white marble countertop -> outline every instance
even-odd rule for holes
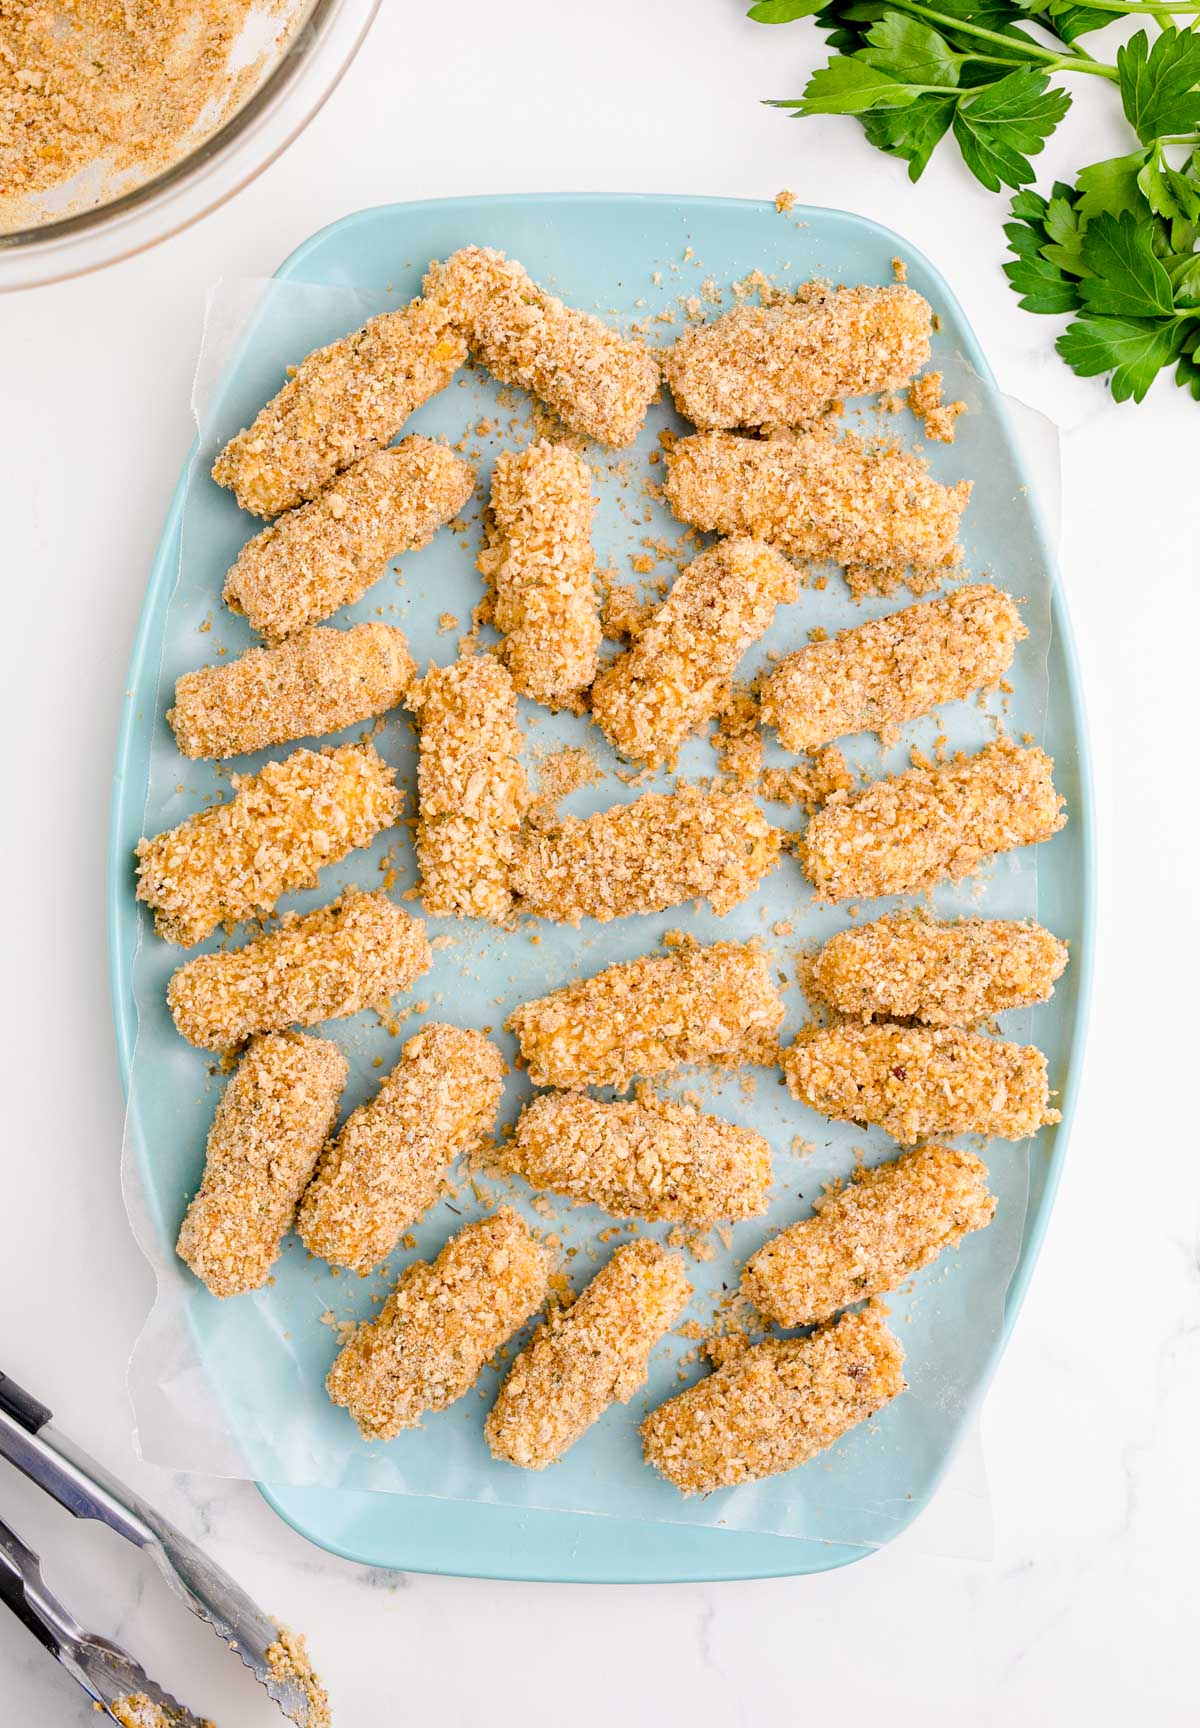
[[[8,651],[0,697],[6,721],[5,976],[0,996],[10,1099],[0,1265],[0,1362],[56,1407],[65,1429],[155,1500],[280,1616],[307,1631],[343,1728],[434,1718],[440,1724],[762,1723],[875,1713],[924,1728],[1150,1721],[1160,1728],[1195,1722],[1194,1660],[1200,1347],[1193,989],[1198,959],[1193,715],[1200,622],[1200,406],[1166,383],[1138,410],[1071,376],[1051,351],[1055,322],[1020,313],[1001,273],[1003,212],[947,152],[915,188],[845,120],[791,122],[756,99],[796,93],[822,49],[808,26],[773,33],[744,23],[738,0],[610,0],[603,8],[535,0],[504,10],[471,0],[449,9],[387,1],[366,52],[300,143],[230,206],[152,253],[88,279],[0,301],[0,463]],[[654,190],[768,197],[787,186],[803,201],[848,207],[899,228],[943,270],[969,313],[1003,387],[1056,419],[1063,431],[1063,573],[1090,701],[1100,843],[1101,935],[1085,1084],[1059,1200],[1027,1303],[982,1415],[995,1525],[991,1559],[929,1558],[920,1529],[855,1567],[815,1578],[721,1586],[560,1588],[366,1572],[306,1545],[245,1485],[167,1477],[134,1459],[122,1372],[151,1287],[126,1225],[117,1182],[122,1110],[108,1003],[103,877],[110,769],[130,643],[159,526],[191,432],[187,398],[205,289],[217,275],[267,274],[305,235],[359,205],[445,194],[540,189]],[[94,1628],[129,1641],[158,1676],[225,1728],[279,1721],[266,1699],[122,1544],[70,1522],[6,1472],[0,1507],[45,1554],[51,1577]],[[95,1720],[72,1685],[8,1616],[0,1617],[2,1721],[49,1728]],[[1088,89],[1045,155],[1040,180],[1128,146],[1104,103]]]

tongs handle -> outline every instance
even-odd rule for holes
[[[14,1380],[0,1371],[0,1408],[33,1435],[52,1420],[52,1411],[26,1391]]]

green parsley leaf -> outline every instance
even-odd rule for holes
[[[747,17],[757,22],[768,24],[783,24],[811,15],[821,10],[826,0],[761,0],[748,9]]]
[[[1152,249],[1151,229],[1127,212],[1116,218],[1105,212],[1089,220],[1082,241],[1082,258],[1089,272],[1080,290],[1088,309],[1121,318],[1142,318],[1171,314],[1174,308],[1170,277]]]
[[[909,180],[917,181],[928,163],[934,149],[950,126],[956,106],[956,98],[924,94],[907,107],[875,110],[860,116],[868,140],[878,148],[907,161]]]
[[[1040,152],[1047,137],[1069,109],[1071,98],[1066,92],[1051,88],[1047,77],[1031,69],[1020,69],[989,85],[969,100],[960,101],[953,122],[954,134],[968,168],[989,190],[999,191],[1002,183],[1016,188],[1033,180],[1034,174],[1027,157]]]
[[[901,107],[917,101],[918,92],[856,56],[835,58],[813,73],[805,89],[799,108],[802,113],[859,114],[875,108]]]
[[[867,46],[858,57],[879,70],[910,84],[956,86],[959,80],[959,60],[942,35],[925,24],[896,12],[887,12],[867,33]]]
[[[1105,210],[1116,217],[1127,210],[1139,216],[1145,214],[1145,201],[1138,182],[1138,177],[1146,161],[1145,150],[1109,159],[1085,167],[1077,177],[1078,207],[1082,216],[1087,219]]]
[[[1154,213],[1171,219],[1178,218],[1187,223],[1195,222],[1200,216],[1200,183],[1172,167],[1159,155],[1155,154],[1148,160],[1138,176],[1138,185]]]
[[[1082,377],[1111,373],[1110,388],[1116,401],[1142,401],[1159,370],[1177,357],[1179,337],[1175,326],[1102,317],[1085,316],[1072,322],[1055,344],[1059,355]]]
[[[1200,92],[1195,87],[1200,81],[1200,34],[1172,27],[1164,30],[1149,48],[1146,30],[1140,30],[1117,51],[1116,61],[1121,97],[1126,117],[1142,142],[1150,144],[1160,137],[1193,131],[1200,125]]]

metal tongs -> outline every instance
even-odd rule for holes
[[[267,1652],[280,1643],[281,1630],[227,1574],[151,1507],[50,1425],[52,1412],[0,1372],[0,1453],[75,1517],[99,1521],[151,1556],[173,1591],[235,1651],[287,1717],[304,1728],[315,1722],[313,1699],[302,1680],[277,1670]],[[128,1654],[112,1643],[84,1630],[46,1587],[37,1555],[6,1525],[0,1522],[0,1597],[101,1708],[116,1721],[131,1721],[128,1700],[142,1698],[158,1705],[172,1728],[206,1728],[202,1721],[154,1683]]]

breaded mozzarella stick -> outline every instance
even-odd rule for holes
[[[412,411],[447,385],[466,358],[465,343],[448,325],[444,312],[417,299],[396,311],[378,316],[337,342],[309,354],[286,385],[219,454],[212,472],[217,483],[232,489],[241,508],[270,518],[316,496],[337,474],[391,440]]]
[[[332,1042],[298,1034],[273,1034],[253,1040],[223,1093],[208,1138],[204,1173],[199,1190],[189,1205],[178,1239],[177,1252],[213,1294],[222,1298],[259,1288],[266,1281],[333,1123],[348,1070],[346,1059]]]
[[[160,937],[190,947],[222,925],[271,912],[282,893],[314,887],[320,869],[364,845],[399,819],[404,795],[395,788],[395,772],[370,745],[346,745],[322,754],[300,748],[282,762],[270,762],[255,776],[233,776],[234,798],[191,816],[175,828],[139,842],[137,898],[155,909],[155,930]]]
[[[859,1170],[844,1187],[816,1202],[815,1214],[772,1237],[747,1263],[741,1282],[742,1293],[768,1321],[790,1328],[814,1324],[859,1301],[889,1292],[968,1233],[988,1226],[997,1205],[987,1186],[987,1167],[972,1153],[930,1145],[876,1167]]]
[[[494,1215],[468,1226],[448,1241],[434,1262],[416,1262],[405,1271],[377,1318],[360,1326],[333,1363],[326,1384],[333,1403],[347,1407],[365,1439],[388,1439],[418,1424],[423,1413],[444,1409],[467,1393],[494,1352],[543,1304],[549,1288],[550,1256],[515,1212],[503,1206]]]
[[[569,1307],[552,1307],[546,1320],[513,1363],[485,1425],[485,1436],[494,1457],[522,1468],[540,1470],[559,1459],[614,1403],[627,1403],[647,1378],[650,1351],[683,1311],[692,1293],[681,1258],[649,1240],[623,1245]]]
[[[297,1231],[311,1254],[364,1275],[391,1253],[403,1232],[434,1203],[454,1157],[474,1149],[492,1128],[503,1088],[504,1065],[497,1048],[478,1032],[442,1023],[429,1023],[403,1046],[400,1059],[372,1099],[353,1112],[324,1156],[302,1202],[297,1221]]]
[[[776,606],[796,599],[797,577],[788,561],[766,544],[748,538],[722,541],[701,554],[678,576],[668,596],[633,643],[599,675],[592,692],[592,716],[611,743],[626,756],[655,767],[673,756],[682,740],[716,713],[727,694],[728,682],[745,650],[769,628]]]

